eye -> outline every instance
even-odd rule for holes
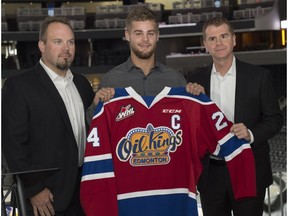
[[[215,37],[212,37],[208,38],[208,41],[211,42],[215,41]]]
[[[59,45],[63,42],[60,40],[54,40],[54,43],[57,45]]]
[[[75,44],[74,40],[69,41],[67,42],[68,46],[74,46]]]

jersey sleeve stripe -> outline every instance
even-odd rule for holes
[[[192,192],[189,192],[188,194],[189,198],[190,196],[191,198],[196,200],[196,194]]]
[[[100,173],[114,171],[113,168],[113,161],[110,159],[106,160],[105,160],[90,162],[88,162],[83,165],[83,167],[82,171],[83,175],[89,174]]]
[[[86,156],[84,160],[84,162],[88,162],[97,161],[108,159],[112,159],[112,154],[102,154],[104,155],[90,156]]]
[[[113,167],[113,163],[111,154],[105,154],[103,155],[86,157],[85,160],[82,171],[82,175],[98,174],[103,173],[112,172],[114,171]]]
[[[225,160],[226,162],[231,160],[235,157],[241,153],[246,149],[252,148],[250,146],[250,144],[246,143],[248,144],[245,144],[241,146],[232,153],[229,155],[225,157]]]
[[[221,145],[222,145],[228,142],[228,140],[229,140],[234,137],[234,134],[232,133],[228,133],[227,135],[222,138],[222,139],[217,142]]]
[[[176,188],[174,189],[168,189],[156,190],[140,191],[129,193],[121,194],[117,195],[117,199],[120,200],[134,198],[142,197],[153,196],[163,195],[180,194],[189,194],[189,190],[186,188]]]
[[[115,176],[114,173],[115,172],[106,172],[108,173],[93,174],[87,175],[83,175],[81,181],[82,182],[91,180],[104,179],[109,178],[113,178]]]
[[[219,153],[221,149],[220,145],[217,145],[215,150],[212,154],[220,157]]]
[[[245,140],[243,139],[239,140],[235,135],[231,136],[226,136],[220,141],[219,142],[221,146],[220,150],[219,155],[226,158],[230,158],[230,160],[236,156],[237,155],[241,153],[243,149],[245,149],[250,148],[250,144]],[[227,141],[226,139],[229,137],[230,137]],[[222,141],[226,140],[225,142]]]

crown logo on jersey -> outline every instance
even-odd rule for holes
[[[125,137],[124,137],[117,143],[116,153],[120,161],[124,162],[129,161],[132,166],[142,166],[161,165],[168,164],[170,160],[170,152],[175,152],[178,146],[182,145],[182,130],[179,130],[174,133],[170,128],[163,126],[158,127],[154,128],[153,124],[149,124],[144,128],[135,128],[130,130]]]
[[[130,106],[132,105],[130,103],[129,105],[121,107],[120,111],[117,116],[115,120],[117,121],[117,122],[127,118],[130,116],[134,115],[135,111],[134,112],[134,107]]]

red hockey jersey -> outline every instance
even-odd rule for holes
[[[108,102],[98,104],[92,121],[87,139],[80,194],[82,206],[87,216],[148,216],[197,216],[196,187],[202,169],[201,160],[208,152],[224,158],[227,162],[235,198],[237,199],[256,195],[256,182],[254,160],[253,154],[249,144],[244,140],[240,140],[229,131],[232,123],[228,121],[216,105],[205,95],[194,96],[186,92],[185,88],[164,88],[162,92],[155,97],[142,97],[130,87],[123,89],[116,89],[114,97]]]

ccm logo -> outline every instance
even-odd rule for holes
[[[183,111],[180,109],[164,109],[163,108],[162,113],[180,113]]]

